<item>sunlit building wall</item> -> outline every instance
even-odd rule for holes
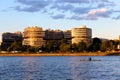
[[[72,28],[72,45],[74,43],[78,43],[82,41],[88,43],[90,43],[92,39],[91,40],[92,34],[92,32],[91,28],[87,28],[86,26],[81,26],[77,28]]]
[[[45,44],[45,39],[44,41],[45,33],[41,27],[34,26],[36,27],[28,27],[24,29],[23,36],[23,45],[27,45],[39,47]]]
[[[0,47],[2,43],[0,40]]]
[[[120,44],[118,44],[117,49],[119,49],[120,52]],[[120,34],[119,37],[118,41],[120,42]]]

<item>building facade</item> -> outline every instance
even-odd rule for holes
[[[2,43],[0,40],[0,47]]]
[[[21,42],[22,42],[22,33],[21,32],[17,32],[13,33],[5,32],[7,33],[3,33],[2,36],[2,41],[1,46],[2,50],[7,50],[7,48],[11,46],[11,45],[14,41]]]
[[[83,26],[76,28],[72,28],[72,45],[74,43],[78,43],[82,41],[88,43],[90,43],[92,39],[92,30],[91,29],[86,27],[87,26]]]
[[[23,45],[27,45],[32,46],[40,47],[45,44],[45,39],[44,41],[45,33],[41,27],[34,26],[36,27],[28,27],[24,29],[23,36]]]
[[[54,41],[56,44],[60,42],[60,40],[64,38],[63,31],[59,30],[46,30],[45,32],[45,36],[44,41],[45,39],[47,44],[48,43],[52,41]]]
[[[64,37],[67,41],[68,44],[71,44],[71,41],[72,37],[71,30],[67,30],[65,31],[64,32]]]

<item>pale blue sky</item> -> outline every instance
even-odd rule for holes
[[[117,39],[120,34],[120,4],[119,2],[120,0],[0,0],[0,39],[3,32],[8,32],[23,31],[24,29],[25,28],[29,26],[39,26],[43,28],[44,29],[49,29],[47,28],[56,29],[67,30],[72,28],[77,27],[84,25],[85,25],[90,28],[92,28],[93,37],[105,38],[112,39]]]

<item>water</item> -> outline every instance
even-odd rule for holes
[[[99,61],[79,61],[82,60],[86,60],[90,57],[88,56],[84,57],[0,57],[0,80],[120,80],[120,57],[118,56],[97,56],[91,58],[94,60],[101,60]]]

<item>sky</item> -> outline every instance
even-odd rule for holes
[[[92,37],[104,38],[111,39],[118,39],[118,38],[120,34],[120,5],[119,0],[0,0],[0,39],[2,39],[2,33],[7,32],[14,32],[19,31],[23,32],[26,27],[38,26],[43,28],[44,30],[47,29],[52,29],[69,30],[73,28],[82,26],[83,25],[87,25],[85,26],[92,29]]]

